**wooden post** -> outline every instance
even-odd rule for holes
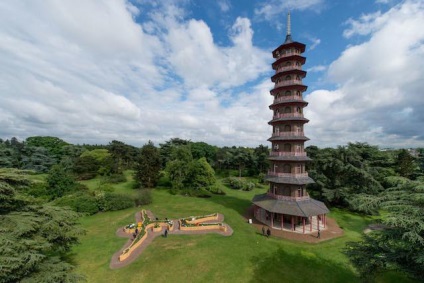
[[[319,215],[317,215],[317,230],[319,230],[320,229],[319,224]]]
[[[305,234],[305,217],[301,218],[303,219],[303,234]]]
[[[309,217],[310,225],[310,232],[312,232],[312,217],[313,216]]]
[[[284,228],[284,214],[281,214],[281,227],[283,231]]]
[[[271,212],[271,228],[273,228],[273,222],[274,214],[275,213]]]
[[[323,214],[323,226],[325,229],[326,225],[326,216],[327,215]]]
[[[294,220],[294,216],[291,216],[292,232],[293,231],[295,231]]]

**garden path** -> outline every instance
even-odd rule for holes
[[[147,233],[147,237],[140,246],[135,249],[124,261],[119,261],[119,257],[125,249],[131,245],[132,241],[132,235],[127,233],[121,228],[116,231],[116,235],[120,237],[125,237],[129,239],[122,248],[113,255],[110,264],[110,269],[115,269],[123,267],[133,262],[146,248],[156,237],[164,235],[164,227],[161,231],[157,232],[150,231]],[[179,223],[178,219],[173,219],[173,225],[175,225],[173,231],[168,231],[168,235],[197,234],[201,234],[216,233],[220,234],[224,236],[229,236],[233,234],[232,228],[228,224],[222,223],[227,227],[226,231],[216,230],[190,231],[184,231],[180,230]],[[219,222],[223,223],[224,219],[224,215],[218,213],[218,220],[210,221],[206,221],[203,223]],[[137,212],[135,215],[136,220],[135,224],[141,221],[141,212]],[[154,219],[156,218],[151,211],[147,210],[147,213],[150,219]]]

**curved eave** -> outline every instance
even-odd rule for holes
[[[306,77],[306,71],[297,69],[291,69],[293,70],[288,70],[282,71],[277,73],[271,77],[271,81],[274,82],[279,78],[288,75],[297,75],[301,77],[302,78]]]
[[[271,90],[270,91],[271,95],[276,95],[274,94],[280,91],[293,90],[298,90],[303,92],[307,90],[307,86],[305,85],[298,84],[294,84],[292,85],[280,86],[275,88]]]
[[[267,141],[300,141],[307,141],[310,139],[305,136],[283,136],[285,137],[280,136],[276,136],[268,139]]]
[[[305,107],[308,105],[308,102],[307,102],[303,100],[289,99],[291,100],[287,100],[276,102],[272,103],[274,104],[269,105],[269,108],[272,109],[275,107],[282,105],[280,104],[294,105],[299,104]]]
[[[308,162],[312,161],[312,159],[306,156],[271,156],[267,158],[269,159],[267,160],[276,161],[301,161]]]
[[[270,125],[271,125],[275,123],[288,121],[292,121],[303,122],[304,124],[309,122],[309,120],[305,118],[299,117],[282,117],[284,118],[279,118],[273,119],[267,123]]]
[[[262,194],[253,196],[252,202],[256,205],[268,211],[281,214],[305,217],[309,217],[329,213],[329,210],[323,202],[312,199],[299,201],[279,200],[275,199],[270,196],[266,194]]]
[[[266,181],[274,183],[285,184],[304,185],[314,183],[316,182],[311,178],[309,177],[279,177],[268,175],[265,177],[265,181]]]
[[[294,55],[284,56],[286,57],[281,57],[278,59],[273,63],[272,62],[272,67],[275,71],[281,63],[289,61],[296,61],[301,63],[301,65],[304,65],[306,61],[306,58],[302,56],[297,54],[292,54]]]
[[[293,47],[300,50],[302,54],[304,52],[305,52],[306,45],[302,43],[294,41],[292,42],[284,43],[282,44],[273,51],[272,53],[275,59],[277,56],[276,52],[282,50],[287,49],[291,49],[289,48]]]

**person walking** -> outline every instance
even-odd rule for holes
[[[265,228],[263,225],[262,229],[262,233],[264,237],[266,235],[265,232],[266,234]]]
[[[271,231],[268,226],[267,233],[267,237],[269,238],[271,234]]]
[[[168,229],[165,229],[164,236],[166,239],[168,234]]]
[[[320,239],[320,229],[318,229],[317,238]]]

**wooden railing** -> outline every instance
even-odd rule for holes
[[[268,175],[278,177],[308,177],[308,173],[281,173],[270,171],[268,171]]]
[[[272,133],[272,137],[291,137],[295,136],[296,137],[300,136],[302,137],[304,136],[304,132],[303,131],[297,132],[291,131],[289,132],[278,132]]]
[[[307,156],[307,153],[305,152],[284,152],[272,151],[271,153],[270,151],[270,156]]]
[[[309,200],[310,198],[309,196],[297,197],[293,197],[289,196],[279,195],[269,192],[267,192],[267,195],[279,200],[296,201]]]
[[[299,100],[299,101],[303,100],[302,96],[296,95],[291,95],[289,96],[282,96],[275,99],[274,99],[273,103],[277,103],[286,101],[291,100]]]
[[[302,117],[302,118],[304,117],[303,113],[300,113],[294,112],[292,113],[280,113],[273,115],[273,119],[283,118],[294,117]]]
[[[279,81],[275,83],[275,87],[291,85],[302,85],[302,81],[300,80],[281,80],[283,81]]]

